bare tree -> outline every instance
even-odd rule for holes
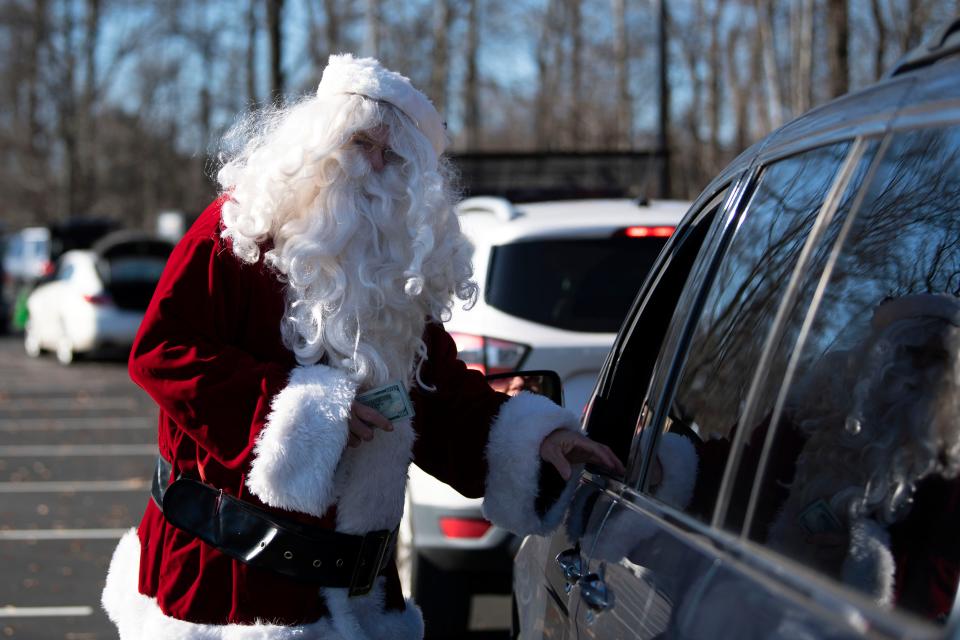
[[[479,79],[478,67],[480,22],[478,0],[468,0],[466,50],[465,107],[465,117],[464,121],[466,146],[468,150],[475,150],[479,147],[481,131]]]
[[[379,57],[380,53],[381,34],[382,28],[381,5],[381,0],[366,0],[366,24],[364,46],[364,54],[375,57]]]
[[[826,0],[827,46],[827,55],[829,71],[829,99],[846,93],[849,89],[849,21],[847,0]]]
[[[246,18],[247,35],[246,52],[246,80],[247,98],[249,104],[255,104],[258,100],[256,65],[257,49],[258,21],[257,8],[261,0],[248,0],[249,3]]]
[[[282,18],[283,0],[267,0],[267,19],[270,44],[271,98],[276,105],[283,101],[285,79],[282,64],[283,45],[282,28]]]
[[[571,41],[570,61],[571,69],[571,107],[569,125],[573,149],[581,149],[584,143],[585,133],[585,102],[582,66],[583,60],[582,0],[567,0],[568,24],[570,29]]]
[[[624,149],[633,148],[633,105],[629,87],[630,71],[630,59],[627,36],[627,21],[626,0],[612,0],[614,55],[617,109],[616,134],[617,146]]]
[[[795,53],[795,62],[793,66],[792,83],[793,88],[792,103],[794,113],[801,113],[807,111],[812,103],[813,50],[814,10],[814,0],[799,0],[798,4],[793,5],[792,20],[792,35],[791,39]]]
[[[773,27],[773,9],[772,0],[755,0],[757,19],[757,41],[760,49],[767,102],[766,107],[771,127],[779,126],[783,121],[783,111],[780,96],[780,78],[776,59]]]
[[[442,114],[446,112],[448,102],[447,98],[449,77],[449,57],[448,34],[450,30],[452,21],[452,12],[449,0],[433,0],[433,62],[429,87],[429,93],[438,111]]]

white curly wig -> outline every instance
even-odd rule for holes
[[[382,68],[376,60],[332,55],[316,95],[245,119],[226,136],[237,150],[225,156],[216,180],[227,197],[222,212],[223,233],[240,259],[252,264],[262,257],[286,283],[286,309],[281,327],[283,339],[301,364],[324,362],[347,370],[365,388],[396,380],[419,381],[419,365],[427,355],[422,336],[427,319],[447,320],[454,296],[472,304],[478,288],[472,280],[472,246],[461,232],[449,183],[450,169],[441,154],[447,142],[442,122],[430,103],[405,77]],[[385,129],[393,160],[381,171],[374,171],[362,152],[348,142],[355,133]]]

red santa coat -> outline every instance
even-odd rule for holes
[[[539,488],[552,471],[540,475],[539,442],[556,427],[577,428],[576,417],[545,399],[524,393],[512,398],[491,390],[481,374],[459,362],[452,339],[439,324],[428,324],[424,337],[428,350],[421,377],[437,391],[410,390],[417,415],[356,448],[348,448],[346,419],[357,387],[342,371],[323,365],[299,367],[281,340],[279,328],[284,307],[283,284],[263,262],[251,266],[238,260],[220,236],[220,205],[212,204],[173,251],[143,322],[130,357],[130,376],[159,404],[159,453],[174,463],[174,473],[202,474],[208,483],[236,497],[308,524],[354,534],[396,527],[402,514],[407,466],[411,461],[468,497],[485,497],[484,511],[494,522],[520,534],[545,531],[555,526],[562,512],[563,499],[544,510]],[[103,597],[104,607],[124,638],[422,638],[423,626],[418,609],[403,598],[395,565],[389,564],[368,596],[348,598],[344,589],[321,588],[234,560],[170,524],[150,500],[139,527],[121,540],[112,560]]]

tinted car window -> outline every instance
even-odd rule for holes
[[[772,323],[801,250],[849,149],[849,144],[844,143],[818,149],[780,161],[765,169],[707,294],[688,349],[688,354],[667,419],[668,430],[694,441],[700,458],[696,491],[687,507],[691,514],[705,521],[711,517],[730,444],[742,411],[751,379],[763,347],[763,339]]]
[[[826,271],[822,296],[810,313],[797,312],[788,320],[804,338],[795,350],[795,372],[784,386],[771,422],[770,449],[747,522],[750,537],[837,581],[863,591],[879,604],[902,607],[934,620],[944,620],[952,604],[960,570],[960,480],[960,300],[960,215],[960,131],[954,129],[909,132],[895,136],[867,187],[861,208],[840,232],[837,261]]]
[[[660,346],[666,334],[679,299],[711,226],[721,207],[726,194],[725,190],[706,203],[702,209],[691,216],[688,223],[678,229],[674,247],[669,250],[661,267],[651,275],[652,286],[647,288],[648,294],[638,299],[638,311],[625,331],[623,339],[614,346],[605,376],[611,383],[609,389],[602,389],[593,397],[586,423],[586,429],[591,438],[608,445],[622,461],[627,462],[642,402]],[[644,279],[642,275],[626,288],[636,290]]]
[[[665,243],[666,238],[637,238],[616,237],[593,239],[560,239],[520,242],[492,248],[485,297],[487,303],[500,310],[527,320],[571,331],[598,332],[616,332],[621,325],[640,284]]]

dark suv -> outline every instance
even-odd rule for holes
[[[514,593],[517,621],[522,638],[957,638],[960,622],[954,603],[960,567],[960,195],[960,30],[958,21],[936,43],[905,58],[882,82],[816,109],[779,129],[743,154],[721,173],[695,202],[650,272],[613,346],[586,412],[584,426],[591,437],[611,446],[628,464],[625,479],[587,469],[563,525],[552,537],[527,537],[515,561]]]

